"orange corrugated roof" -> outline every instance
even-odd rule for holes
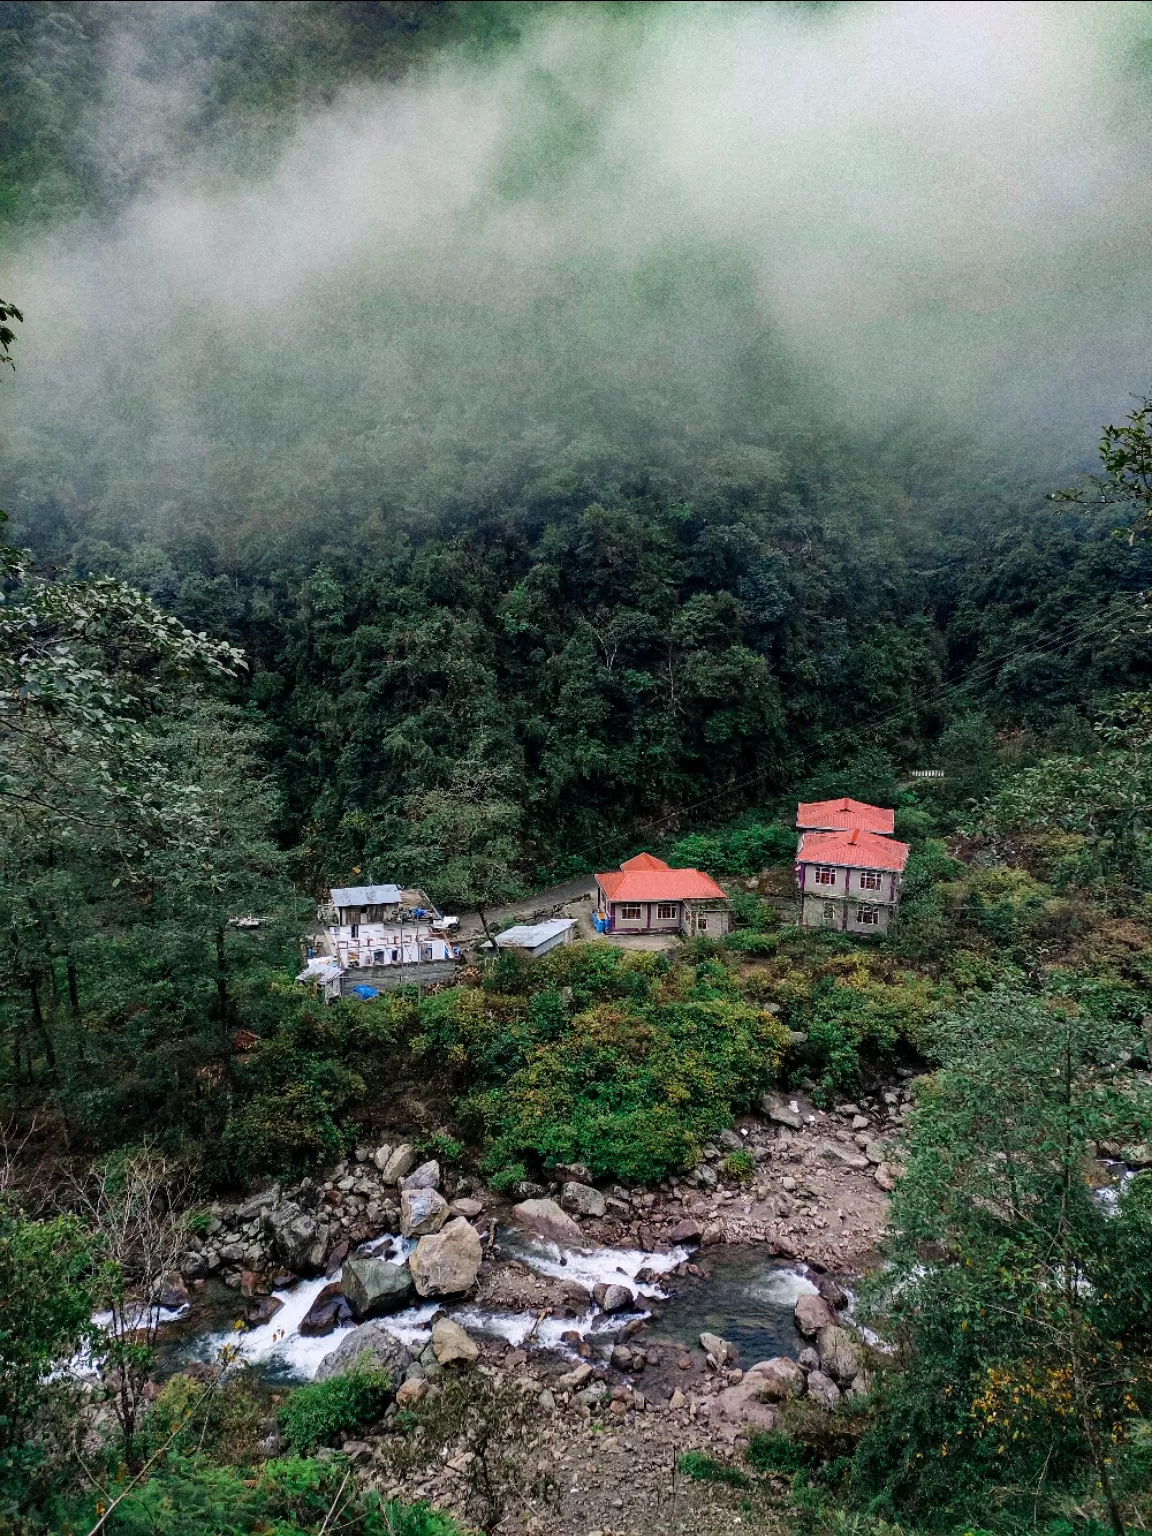
[[[797,862],[900,872],[904,869],[909,855],[909,845],[859,828],[848,831],[807,832],[801,838],[797,856]]]
[[[891,834],[894,830],[894,811],[843,797],[839,799],[798,804],[796,824],[800,830],[842,831],[857,828],[879,834]]]
[[[597,882],[609,901],[662,901],[666,902],[706,898],[725,898],[726,894],[718,884],[704,873],[695,869],[674,869],[649,855],[640,855],[640,859],[652,859],[652,863],[640,865],[638,860],[629,860],[618,870],[596,875]]]
[[[657,870],[666,871],[671,868],[666,862],[649,853],[644,852],[622,863],[620,867],[622,871],[645,870]]]

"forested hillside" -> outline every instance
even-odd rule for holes
[[[744,1528],[819,1536],[1125,1536],[1151,1519],[1152,625],[1147,166],[1152,12],[1147,6],[872,6],[0,0],[0,1534],[456,1536],[457,1531],[650,1536]],[[531,962],[480,947],[491,913],[644,849],[723,881],[735,930],[634,952],[592,938]],[[325,1000],[297,978],[330,885],[396,881],[478,921],[449,983]],[[908,856],[894,928],[877,938],[803,928],[793,905],[796,801],[846,795],[891,808]],[[773,1296],[771,1389],[724,1337]],[[446,1235],[465,1283],[430,1281],[415,1246]],[[330,1359],[389,1307],[404,1339]]]

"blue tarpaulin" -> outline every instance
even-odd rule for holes
[[[356,986],[352,989],[355,995],[365,1000],[375,999],[380,995],[378,989],[365,984],[361,984]]]

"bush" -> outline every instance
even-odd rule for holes
[[[792,860],[795,856],[797,835],[794,827],[781,823],[755,824],[743,828],[727,829],[710,834],[693,834],[679,841],[669,852],[669,862],[675,866],[696,867],[714,875],[753,875],[770,865]]]
[[[735,1488],[747,1488],[751,1486],[751,1479],[737,1468],[718,1460],[704,1451],[688,1451],[679,1456],[677,1467],[683,1474],[696,1481],[724,1484]]]
[[[280,1421],[285,1440],[297,1451],[307,1451],[364,1426],[381,1416],[391,1397],[391,1383],[387,1374],[377,1369],[364,1367],[295,1389],[280,1410]]]

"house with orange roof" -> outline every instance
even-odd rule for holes
[[[693,868],[674,868],[648,852],[625,861],[618,870],[596,875],[598,904],[606,919],[607,930],[618,934],[680,933],[687,937],[719,937],[731,931],[735,921],[724,889],[706,874]]]
[[[801,829],[795,869],[800,892],[802,925],[860,933],[886,933],[897,911],[903,874],[910,847],[891,836],[894,826],[893,811],[845,799],[798,806],[797,825]]]

